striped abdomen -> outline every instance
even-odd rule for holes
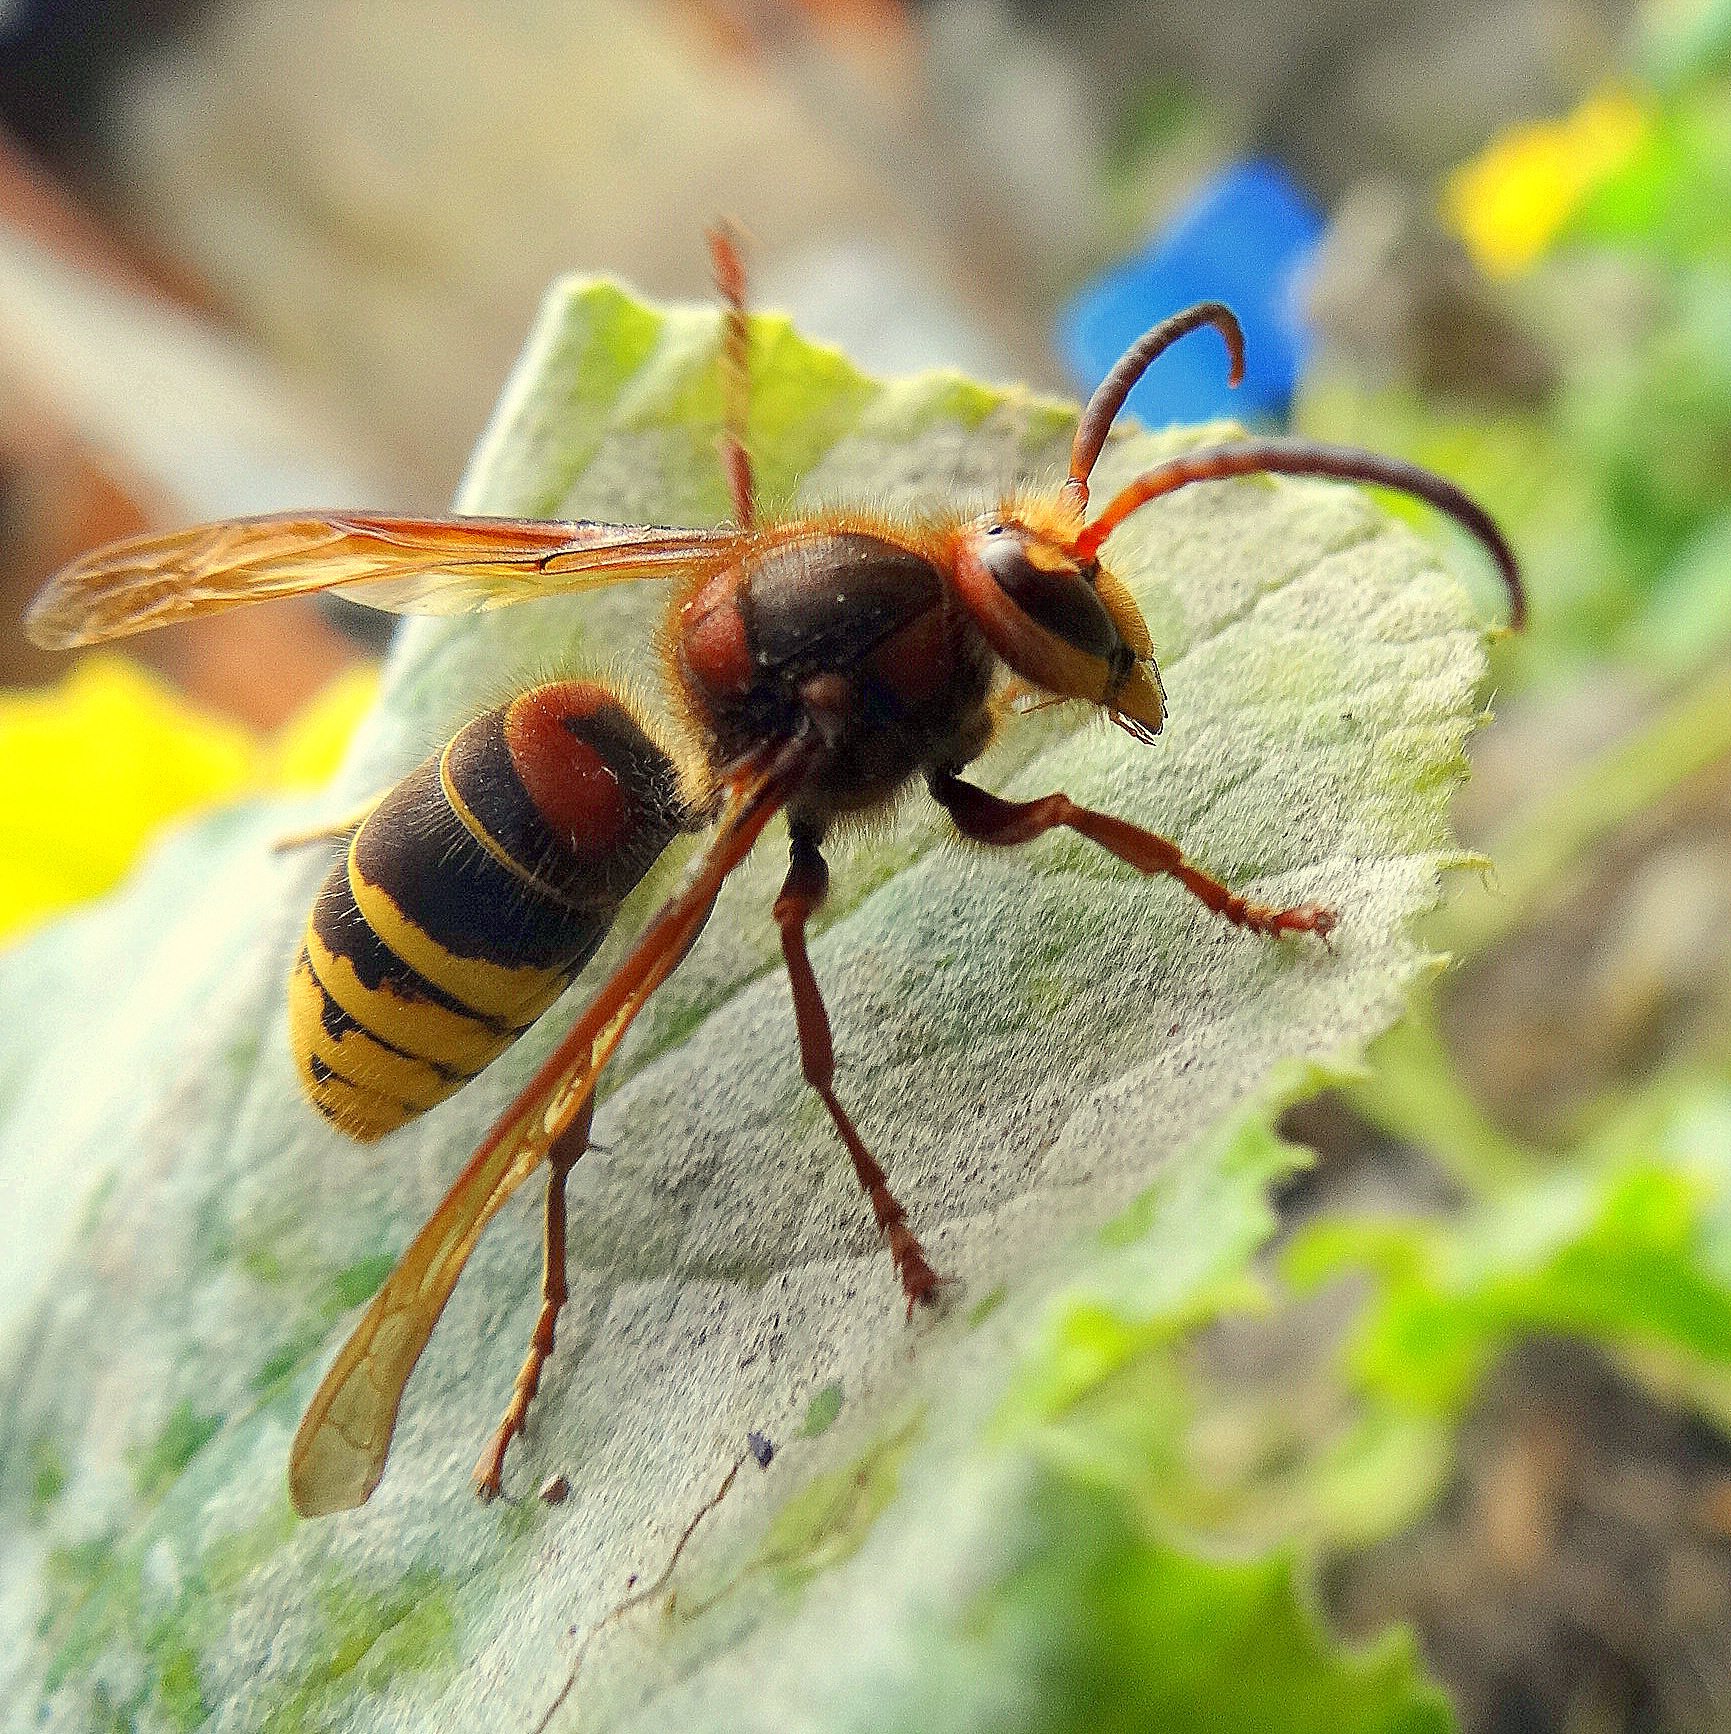
[[[304,1086],[319,1111],[360,1140],[380,1137],[462,1087],[545,1011],[599,946],[625,897],[687,821],[673,763],[612,694],[587,682],[542,685],[468,724],[443,750],[395,786],[369,814],[320,890],[290,985],[290,1034]]]

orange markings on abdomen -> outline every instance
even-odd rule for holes
[[[617,846],[630,819],[628,798],[617,771],[582,731],[607,709],[618,711],[617,701],[598,687],[576,681],[540,686],[514,700],[505,710],[502,729],[513,769],[538,814],[561,843],[584,858],[603,858]]]

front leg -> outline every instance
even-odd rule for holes
[[[804,1078],[825,1106],[852,1159],[856,1175],[871,1204],[876,1222],[887,1243],[906,1297],[910,1318],[916,1302],[932,1303],[943,1280],[935,1273],[890,1188],[883,1168],[872,1155],[833,1090],[834,1058],[830,1023],[805,945],[805,926],[828,892],[828,870],[815,838],[795,826],[793,830],[789,872],[774,907],[792,991]]]
[[[1168,839],[1124,820],[1076,804],[1060,792],[1025,802],[1008,801],[946,772],[929,776],[928,787],[964,836],[987,845],[1012,846],[1026,843],[1052,829],[1068,827],[1147,875],[1170,875],[1221,917],[1263,935],[1310,932],[1326,939],[1338,923],[1334,912],[1315,903],[1280,909],[1252,902],[1185,861],[1181,849]]]

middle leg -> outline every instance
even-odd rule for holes
[[[834,1058],[830,1021],[809,959],[805,941],[805,926],[828,892],[828,870],[815,839],[795,827],[792,832],[790,869],[774,908],[793,996],[803,1073],[806,1081],[823,1102],[853,1162],[857,1178],[870,1203],[901,1280],[910,1317],[916,1302],[932,1303],[943,1280],[934,1271],[889,1187],[884,1170],[872,1155],[833,1090]]]

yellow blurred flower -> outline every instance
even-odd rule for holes
[[[84,659],[54,688],[0,694],[0,940],[60,909],[96,896],[117,884],[156,833],[173,819],[255,792],[317,784],[329,777],[377,686],[374,671],[351,671],[340,676],[275,738],[264,738],[186,702],[161,680],[121,657],[95,656]]]
[[[1512,129],[1452,174],[1443,194],[1444,216],[1483,270],[1494,276],[1515,276],[1539,258],[1586,196],[1628,160],[1647,135],[1650,121],[1641,106],[1624,91],[1605,91],[1590,98],[1565,119]]]

